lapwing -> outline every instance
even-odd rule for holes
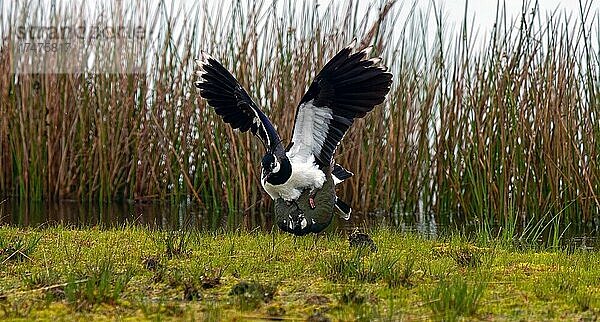
[[[355,51],[356,40],[337,53],[318,73],[297,106],[292,138],[286,147],[271,122],[234,77],[218,60],[204,52],[196,62],[196,85],[200,94],[225,122],[242,132],[251,131],[262,143],[266,151],[261,161],[261,182],[264,189],[275,202],[276,223],[282,230],[298,235],[321,232],[331,221],[334,206],[341,212],[344,219],[348,219],[352,208],[336,196],[334,186],[354,175],[333,161],[334,154],[343,137],[356,118],[362,118],[376,106],[382,103],[390,89],[393,76],[381,62],[381,58],[369,58],[369,49]]]

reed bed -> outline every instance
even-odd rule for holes
[[[351,169],[356,175],[337,190],[359,212],[379,211],[408,213],[432,211],[442,218],[458,217],[496,219],[556,216],[578,221],[598,217],[600,170],[597,159],[600,152],[600,98],[599,11],[589,2],[582,2],[580,13],[542,12],[534,4],[524,3],[522,17],[508,17],[500,4],[494,27],[488,34],[479,34],[466,15],[460,27],[447,24],[443,11],[435,5],[423,10],[408,2],[373,3],[367,17],[357,11],[357,2],[331,5],[324,10],[309,2],[284,1],[277,4],[232,1],[213,8],[197,6],[187,11],[162,3],[148,14],[154,32],[152,45],[127,54],[145,61],[147,73],[12,74],[10,43],[4,38],[27,19],[40,26],[52,20],[49,7],[0,5],[2,42],[0,57],[0,193],[28,200],[74,199],[90,202],[165,200],[174,203],[192,200],[205,210],[261,215],[270,210],[270,200],[260,188],[258,164],[263,152],[259,142],[250,135],[233,132],[203,101],[193,87],[193,61],[203,49],[219,59],[232,72],[278,128],[285,141],[290,139],[296,105],[318,70],[338,50],[356,36],[363,46],[374,45],[374,55],[380,55],[395,77],[387,102],[351,129],[338,150],[337,162]],[[103,14],[117,16],[122,8],[112,7]],[[69,17],[68,7],[57,10],[62,17]],[[436,21],[436,27],[428,27],[428,21]]]

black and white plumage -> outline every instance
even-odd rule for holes
[[[382,103],[390,89],[393,77],[380,63],[380,58],[369,59],[367,49],[353,53],[354,42],[349,46],[344,48],[327,63],[317,75],[302,98],[297,108],[291,144],[285,149],[279,136],[268,118],[257,106],[233,76],[215,59],[204,53],[198,62],[198,79],[194,84],[200,89],[200,94],[224,121],[242,132],[250,131],[261,140],[267,151],[261,162],[262,170],[261,182],[266,192],[275,200],[282,199],[288,203],[297,201],[303,193],[320,190],[330,177],[335,185],[354,175],[333,161],[333,157],[340,142],[355,119],[363,117],[377,105]],[[286,230],[293,233],[310,231],[310,225],[323,226],[300,217],[285,223],[290,226]],[[350,206],[338,199],[332,188],[335,205],[348,219],[351,211]],[[293,223],[297,223],[300,227],[291,227]],[[313,209],[313,200],[309,199]]]

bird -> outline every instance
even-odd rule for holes
[[[354,175],[334,161],[335,151],[355,119],[364,117],[377,106],[383,103],[390,89],[393,77],[379,57],[369,58],[370,47],[360,50],[356,50],[356,38],[334,55],[321,69],[314,78],[297,106],[290,144],[286,146],[271,122],[231,73],[215,58],[203,51],[195,63],[195,85],[200,95],[224,122],[241,132],[249,131],[261,141],[266,151],[261,161],[261,186],[275,202],[275,211],[278,225],[282,230],[297,235],[320,232],[330,224],[334,206],[341,214],[342,218],[349,219],[352,208],[335,195],[335,186]]]

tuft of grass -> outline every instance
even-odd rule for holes
[[[384,275],[383,280],[387,283],[388,287],[394,288],[400,286],[408,288],[414,286],[414,280],[413,282],[415,260],[412,256],[407,256],[401,266],[398,262],[395,264],[393,269],[389,270],[387,274]]]
[[[582,311],[583,312],[587,311],[594,307],[599,307],[594,303],[592,295],[591,297],[588,290],[578,290],[573,296],[573,301],[576,305],[578,310]]]
[[[453,243],[454,239],[450,244],[444,244],[434,247],[433,252],[436,256],[447,256],[453,259],[456,264],[460,267],[467,268],[476,268],[484,263],[484,257],[486,253],[486,249],[476,247],[468,243],[459,240],[458,243]]]
[[[255,309],[264,303],[267,303],[273,300],[277,290],[275,285],[262,283],[255,281],[241,281],[233,286],[228,294],[233,298],[238,306],[242,310],[251,310]]]
[[[221,283],[221,279],[225,270],[226,269],[217,269],[205,268],[204,273],[200,276],[200,280],[202,288],[205,289],[213,288],[219,286]]]
[[[36,249],[42,237],[42,236],[38,234],[17,235],[9,237],[5,234],[0,234],[0,266],[9,261],[16,261],[31,260],[30,254]]]
[[[190,282],[186,283],[185,282],[184,289],[183,299],[187,301],[191,301],[200,300],[202,299],[202,295],[197,287],[194,283],[188,283]]]
[[[471,316],[475,314],[478,308],[481,299],[488,284],[483,281],[477,281],[470,284],[464,277],[458,276],[454,276],[449,278],[440,280],[433,288],[423,291],[422,296],[423,300],[431,309],[433,313],[445,320],[456,320],[462,316]]]
[[[376,283],[382,281],[386,283],[390,287],[396,287],[400,286],[409,287],[412,285],[411,278],[413,275],[414,259],[407,257],[403,263],[400,263],[400,257],[394,256],[387,253],[376,254],[371,252],[369,247],[361,247],[357,249],[349,252],[333,253],[326,257],[321,264],[322,275],[329,280],[336,282],[345,282]]]
[[[188,301],[197,300],[201,300],[203,297],[201,290],[205,290],[215,288],[221,286],[221,278],[225,269],[217,269],[209,268],[199,269],[198,266],[192,268],[188,271],[175,270],[169,278],[169,284],[173,287],[183,287],[183,299]],[[159,271],[155,272],[155,280],[159,281],[163,279],[165,274],[169,274],[164,268]]]
[[[47,287],[58,284],[60,280],[60,274],[52,268],[47,270],[43,270],[38,272],[35,272],[25,276],[24,279],[25,284],[32,289],[36,289],[40,288]]]
[[[155,272],[163,268],[163,266],[158,258],[154,256],[149,256],[142,259],[142,265],[143,265],[145,269]]]
[[[70,303],[77,309],[87,309],[95,305],[105,303],[114,305],[121,296],[127,285],[133,276],[133,272],[130,270],[123,272],[116,271],[114,264],[111,260],[106,259],[98,262],[91,270],[86,273],[84,277],[79,279],[74,275],[70,277],[64,289],[66,300]]]
[[[176,231],[167,231],[164,235],[164,239],[165,255],[169,258],[180,256],[187,256],[190,254],[190,250],[189,245],[191,241],[191,236],[192,234],[191,230],[178,230]]]
[[[349,305],[360,305],[364,304],[368,301],[369,297],[369,295],[364,293],[359,290],[353,288],[351,289],[345,289],[340,293],[339,298],[339,302],[343,304]]]

